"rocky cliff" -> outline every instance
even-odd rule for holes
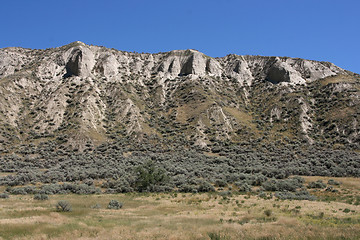
[[[221,58],[212,58],[196,50],[179,50],[154,54],[125,52],[98,46],[89,46],[79,41],[62,47],[43,50],[16,48],[0,48],[0,151],[6,153],[23,144],[39,144],[50,141],[82,151],[87,147],[117,141],[150,141],[161,146],[174,142],[188,146],[197,146],[205,149],[214,147],[219,142],[239,143],[245,141],[256,141],[263,144],[270,142],[286,143],[291,141],[303,144],[324,144],[329,147],[344,147],[359,150],[360,142],[360,76],[340,68],[331,63],[284,57],[242,56],[232,54]]]

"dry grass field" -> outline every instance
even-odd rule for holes
[[[32,195],[12,195],[7,199],[0,199],[0,239],[360,239],[360,206],[358,201],[360,194],[360,180],[355,178],[336,178],[343,183],[336,188],[340,191],[335,193],[316,190],[311,192],[318,197],[319,201],[278,200],[274,197],[266,200],[250,194],[235,194],[224,196],[218,193],[189,194],[175,193],[144,194],[136,193],[127,194],[81,195],[53,195],[47,200],[42,201],[34,200]],[[72,212],[57,212],[55,206],[59,200],[67,200],[72,206]],[[108,202],[113,199],[123,203],[123,207],[117,210],[107,209]],[[327,181],[325,177],[304,177],[308,182],[320,179]]]

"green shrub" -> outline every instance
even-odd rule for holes
[[[72,208],[70,203],[64,200],[60,200],[60,202],[59,200],[56,206],[57,211],[63,212],[67,212],[72,211]]]
[[[223,197],[231,196],[232,194],[232,192],[230,191],[221,191],[223,192],[219,192],[219,195]]]
[[[295,178],[291,178],[282,180],[272,179],[267,181],[262,184],[262,187],[267,191],[288,191],[295,192],[296,190],[297,189],[303,187],[303,179],[299,177],[293,177]]]
[[[220,179],[218,179],[215,181],[215,185],[218,187],[226,187],[227,185],[227,184],[224,180]]]
[[[195,185],[183,184],[185,185],[180,186],[179,188],[179,192],[190,193],[195,193],[199,190],[197,190],[197,186]]]
[[[342,211],[345,213],[349,213],[351,210],[347,208],[346,208]]]
[[[308,185],[308,188],[318,188],[322,189],[326,188],[326,184],[321,181],[323,180],[318,180],[314,182],[310,182]]]
[[[238,191],[243,192],[251,192],[251,186],[245,182],[237,182],[234,184],[238,187]]]
[[[5,198],[9,198],[9,194],[5,193],[1,193],[0,196],[0,198],[7,199]]]
[[[209,183],[205,181],[203,182],[202,182],[198,188],[198,192],[214,192],[215,190],[214,186]]]
[[[223,235],[220,233],[209,232],[208,235],[210,239],[211,240],[221,240],[230,239],[225,235]]]
[[[267,198],[267,194],[264,192],[259,192],[258,196],[261,198],[266,199]]]
[[[120,202],[116,200],[111,200],[108,205],[107,208],[110,209],[118,209],[122,208],[123,204]]]
[[[332,192],[338,192],[338,191],[336,188],[335,190],[333,186],[328,186],[325,190],[325,191]]]
[[[91,208],[96,209],[100,209],[101,207],[101,205],[97,203],[96,204],[91,207]]]
[[[329,185],[340,185],[341,183],[340,182],[333,179],[329,179],[328,182]]]
[[[266,217],[270,217],[272,214],[272,210],[270,209],[268,209],[264,211],[264,213]]]
[[[307,191],[305,190],[300,190],[302,191],[290,192],[277,192],[275,193],[275,197],[276,197],[283,200],[289,199],[290,200],[308,200],[312,201],[316,200],[316,197],[312,195]]]
[[[10,189],[10,193],[16,195],[20,195],[33,194],[37,192],[35,187],[33,186],[27,186],[23,187],[18,187]]]
[[[44,194],[35,194],[34,196],[34,200],[48,200],[49,199],[48,195]]]
[[[268,199],[272,199],[273,196],[272,193],[268,193],[268,194],[265,192],[260,191],[258,194],[258,198],[259,197],[266,200]]]
[[[139,191],[141,192],[146,191],[154,191],[157,185],[162,185],[168,181],[169,179],[164,170],[156,167],[154,163],[151,161],[149,161],[144,164],[140,166],[135,169],[136,178],[135,183],[135,188]]]

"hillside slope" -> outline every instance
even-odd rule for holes
[[[341,176],[360,176],[359,128],[360,108],[360,76],[329,63],[283,57],[240,56],[231,55],[221,58],[211,58],[195,50],[178,50],[165,53],[149,54],[124,52],[76,42],[59,48],[42,50],[15,48],[0,49],[0,187],[13,194],[42,193],[74,193],[85,194],[101,192],[162,191],[207,192],[228,184],[239,192],[250,192],[252,186],[266,190],[269,184],[277,189],[276,184],[288,186],[295,195],[287,194],[288,188],[279,188],[288,198],[313,199],[298,183],[299,179],[287,178],[292,175]],[[287,179],[278,183],[273,179]]]
[[[190,147],[195,146],[205,149],[210,149],[220,142],[238,143],[243,141],[276,142],[287,143],[294,141],[303,144],[324,144],[329,147],[342,147],[359,150],[360,116],[360,79],[358,75],[342,69],[330,63],[282,57],[243,56],[231,55],[221,58],[211,58],[195,50],[179,50],[154,54],[125,52],[96,46],[89,46],[80,42],[76,42],[55,49],[37,50],[18,48],[0,48],[0,152],[9,153],[23,144],[37,144],[50,141],[81,151],[88,147],[116,141],[152,142],[161,146],[176,144]]]

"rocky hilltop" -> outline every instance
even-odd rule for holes
[[[178,145],[213,150],[220,144],[236,144],[255,141],[259,146],[271,143],[282,144],[295,143],[308,146],[318,145],[330,148],[360,149],[360,76],[340,68],[331,63],[284,57],[242,56],[232,54],[221,58],[213,58],[195,50],[178,50],[157,54],[126,52],[75,42],[62,47],[43,50],[17,48],[0,48],[0,150],[3,154],[12,152],[22,146],[30,144],[35,145],[51,142],[78,151],[90,150],[98,145],[119,142],[149,142],[164,149]]]

